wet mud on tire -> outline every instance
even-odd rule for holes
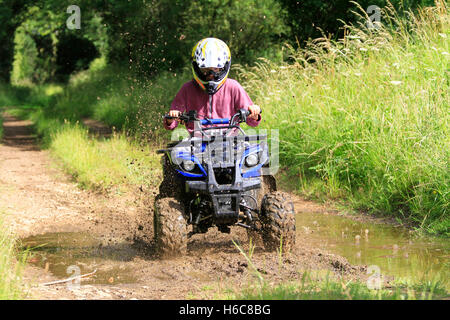
[[[269,250],[274,251],[278,249],[282,250],[282,252],[289,252],[295,245],[295,236],[296,230],[294,206],[289,195],[283,192],[278,191],[267,194],[263,199],[261,207],[262,233],[262,237],[265,247]]]
[[[158,252],[163,256],[184,255],[187,251],[187,233],[186,222],[184,218],[184,210],[182,204],[173,198],[160,198],[155,201],[154,224],[155,228],[154,229],[155,241]]]

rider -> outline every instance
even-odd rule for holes
[[[192,51],[192,70],[194,79],[184,84],[175,97],[170,107],[169,116],[176,117],[171,119],[165,118],[164,123],[164,127],[169,130],[172,130],[178,126],[178,119],[175,119],[183,112],[193,110],[197,110],[197,117],[203,119],[230,118],[241,109],[249,110],[250,114],[247,118],[247,124],[254,127],[260,123],[261,119],[261,110],[259,106],[255,105],[241,85],[235,80],[228,78],[231,62],[231,56],[229,48],[222,40],[215,38],[206,38],[199,41],[194,47]],[[188,130],[191,134],[195,125],[191,122],[186,124]]]

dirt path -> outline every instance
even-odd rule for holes
[[[79,189],[75,183],[57,167],[49,152],[38,149],[30,122],[18,120],[4,113],[4,138],[0,146],[0,211],[6,212],[6,222],[20,238],[46,234],[55,235],[67,235],[86,234],[95,239],[95,245],[90,245],[88,252],[92,259],[83,260],[73,252],[67,259],[72,259],[71,264],[82,267],[82,274],[98,270],[92,278],[106,276],[107,281],[94,281],[82,280],[79,287],[62,284],[43,286],[39,284],[60,279],[51,274],[52,262],[47,262],[44,269],[28,265],[23,276],[26,280],[29,299],[208,299],[217,298],[228,289],[238,289],[255,282],[255,273],[243,255],[241,255],[232,240],[240,242],[245,252],[249,252],[245,230],[235,227],[229,235],[212,230],[206,234],[193,236],[188,243],[188,256],[161,261],[155,254],[152,244],[152,211],[153,193],[137,191],[126,195],[103,195]],[[365,278],[365,268],[350,265],[344,258],[306,246],[307,234],[298,233],[297,244],[292,253],[281,258],[275,253],[266,252],[258,244],[254,250],[252,261],[258,271],[269,283],[287,282],[302,278],[302,270],[318,270],[329,271],[339,277]],[[297,212],[319,209],[317,205],[296,198],[295,205]],[[54,248],[61,251],[62,244]],[[73,238],[72,243],[81,242]],[[29,260],[38,259],[32,255]]]

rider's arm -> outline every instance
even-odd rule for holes
[[[254,104],[243,87],[236,81],[235,82],[234,95],[235,113],[240,109],[244,109],[253,112],[253,116],[248,116],[246,123],[250,126],[254,127],[258,126],[261,120],[260,108]]]
[[[182,86],[182,87],[178,92],[172,102],[169,113],[170,116],[178,116],[180,112],[181,113],[185,111],[186,111],[184,106],[187,105],[186,96],[186,84]],[[177,127],[179,123],[177,120],[173,119],[166,119],[165,117],[164,122],[164,128],[168,130],[173,130]]]

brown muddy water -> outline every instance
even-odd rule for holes
[[[62,233],[49,233],[25,238],[21,240],[22,248],[29,250],[30,256],[28,262],[34,265],[44,268],[59,278],[67,278],[78,275],[82,275],[95,272],[93,275],[83,280],[83,283],[90,284],[102,284],[135,283],[136,279],[133,276],[133,272],[126,266],[126,262],[131,260],[137,254],[131,245],[127,243],[110,245],[104,246],[100,240],[88,233],[80,233],[64,232]]]
[[[301,237],[310,245],[344,257],[352,264],[372,266],[369,270],[373,272],[378,272],[383,276],[392,276],[396,279],[402,279],[416,281],[439,280],[448,290],[450,286],[448,281],[450,273],[450,241],[446,239],[441,239],[418,237],[404,228],[385,224],[370,222],[363,222],[333,214],[305,212],[300,212],[296,214],[297,233],[307,233],[309,237]],[[88,233],[50,233],[21,239],[23,247],[30,249],[31,255],[29,262],[37,266],[44,268],[59,278],[67,278],[73,275],[70,271],[76,266],[82,275],[96,270],[95,275],[83,281],[83,283],[99,284],[136,283],[132,270],[128,269],[126,262],[131,260],[139,253],[131,244],[127,243],[103,246],[101,242]]]
[[[305,212],[297,214],[296,219],[297,232],[304,232],[308,234],[307,238],[311,245],[345,257],[351,264],[372,266],[370,273],[377,272],[383,276],[392,276],[396,279],[401,279],[413,281],[422,281],[439,280],[448,290],[450,286],[448,279],[450,275],[450,239],[420,237],[402,227],[397,227],[382,223],[356,221],[353,219],[333,214]]]

